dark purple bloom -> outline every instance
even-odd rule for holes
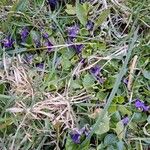
[[[21,31],[20,33],[22,41],[25,42],[26,39],[29,33],[29,31],[27,27],[24,27]]]
[[[96,66],[91,68],[91,72],[94,76],[98,76],[100,73],[101,69],[97,64]]]
[[[48,0],[48,2],[52,10],[54,10],[58,2],[58,0]]]
[[[88,127],[84,127],[80,129],[75,128],[70,134],[70,136],[73,142],[77,144],[80,144],[81,142],[81,137],[85,136],[86,138],[89,134],[89,129],[86,128]]]
[[[2,41],[4,47],[7,48],[11,48],[13,46],[14,42],[14,40],[10,37],[12,36],[9,36]]]
[[[91,68],[90,71],[94,78],[101,84],[105,81],[100,77],[100,73],[101,69],[97,64],[96,66]]]
[[[49,36],[48,33],[44,32],[46,33],[43,33],[42,37],[43,35],[43,38],[48,39]]]
[[[44,63],[40,63],[36,65],[37,68],[42,69],[44,68]]]
[[[135,107],[139,109],[142,109],[143,111],[144,103],[138,99],[135,101]]]
[[[72,41],[75,37],[76,39],[76,37],[79,32],[79,27],[77,25],[73,25],[75,26],[68,27],[68,36],[72,38],[71,39]]]
[[[74,45],[74,48],[77,54],[81,53],[83,48],[84,48],[84,45],[82,44],[78,44],[80,45]]]
[[[68,43],[69,44],[73,44],[67,47],[71,48],[75,50],[77,54],[81,53],[83,48],[84,48],[84,45],[82,44],[74,44],[69,38]]]
[[[127,125],[129,121],[129,117],[127,116],[123,118],[122,121],[124,125]]]
[[[144,111],[149,111],[150,110],[150,106],[144,105],[143,108]]]
[[[71,138],[74,143],[79,144],[80,144],[80,140],[81,136],[80,132],[76,130],[75,130],[71,132],[70,135]]]
[[[52,49],[53,44],[49,41],[51,40],[47,40],[44,45],[45,46],[48,48],[48,52],[50,52]]]
[[[86,138],[89,134],[90,133],[88,128],[85,126],[84,127],[80,129],[80,132],[86,136]]]
[[[89,19],[86,25],[87,30],[92,31],[94,26],[94,22],[93,22],[90,20]]]
[[[150,107],[149,105],[148,107],[145,103],[144,105],[144,102],[140,101],[142,100],[136,99],[135,103],[135,107],[138,109],[145,111],[149,111]]]

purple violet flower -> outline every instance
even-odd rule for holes
[[[135,107],[139,109],[142,109],[143,111],[144,103],[138,99],[136,99],[135,103]]]
[[[72,26],[67,28],[69,29],[66,31],[68,31],[68,35],[70,38],[70,40],[72,40],[77,37],[77,35],[79,32],[79,27],[76,25]]]
[[[44,45],[45,46],[48,48],[48,52],[50,52],[52,49],[53,44],[49,41],[51,40],[47,40]]]
[[[48,0],[48,2],[52,10],[54,10],[58,2],[58,0]]]
[[[127,125],[129,122],[129,117],[127,116],[123,118],[122,121],[124,125]]]
[[[149,111],[150,110],[150,106],[145,105],[144,102],[140,101],[142,100],[136,99],[135,104],[135,106],[137,109],[141,109],[143,111]]]
[[[98,76],[101,70],[101,69],[97,64],[96,66],[91,68],[91,72],[94,76]]]
[[[94,26],[94,22],[93,22],[90,20],[88,20],[86,26],[87,30],[92,31]]]
[[[82,44],[78,44],[80,45],[75,45],[75,49],[77,53],[77,54],[81,53],[83,48],[84,48],[84,45]]]
[[[81,133],[77,130],[73,130],[70,134],[70,136],[72,140],[75,144],[80,144]]]
[[[26,42],[25,41],[29,33],[29,31],[27,27],[24,27],[21,31],[20,33],[22,41],[22,42]]]
[[[80,54],[81,53],[83,48],[84,48],[84,45],[82,44],[74,44],[69,38],[68,43],[69,44],[73,44],[67,47],[71,48],[75,50],[77,54]]]
[[[144,111],[149,111],[150,110],[150,106],[148,106],[144,105],[143,108]]]
[[[43,38],[48,39],[49,35],[49,34],[45,32],[45,33],[42,34]]]
[[[3,46],[6,48],[11,48],[13,46],[14,42],[14,41],[11,37],[11,36],[6,37],[8,38],[3,39],[2,44],[3,42]]]
[[[40,63],[36,65],[37,68],[42,69],[44,68],[44,63]]]
[[[78,44],[80,45],[73,45],[74,48],[77,54],[81,53],[83,48],[84,48],[84,45],[82,44]]]
[[[91,68],[90,71],[94,78],[101,84],[105,81],[99,76],[100,74],[101,69],[97,64],[96,66]]]
[[[89,130],[85,127],[84,127],[80,129],[75,128],[70,134],[70,136],[72,140],[75,144],[80,144],[81,142],[81,137],[85,136],[86,138],[89,134]]]

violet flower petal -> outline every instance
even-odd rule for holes
[[[149,111],[150,110],[150,106],[148,106],[144,105],[143,107],[143,111]]]
[[[71,132],[70,135],[70,136],[72,140],[75,144],[80,144],[80,142],[81,134],[76,130],[75,130]]]
[[[45,33],[42,34],[43,38],[48,39],[49,35],[49,34],[45,32]]]
[[[45,46],[48,48],[48,52],[50,52],[52,49],[53,44],[49,41],[51,40],[47,40],[44,45]]]
[[[127,125],[129,122],[129,117],[127,116],[123,118],[122,121],[124,125]]]
[[[9,36],[2,41],[2,42],[5,48],[11,48],[13,46],[14,42],[14,40]]]
[[[36,65],[37,68],[42,69],[44,68],[44,63],[40,63]]]
[[[20,35],[21,35],[21,39],[24,43],[29,33],[29,31],[27,27],[25,27],[21,30]]]
[[[90,133],[88,129],[84,126],[83,128],[79,129],[74,129],[70,134],[70,136],[73,142],[77,144],[80,144],[82,142],[80,141],[82,136],[86,136],[86,138],[89,134]]]
[[[91,68],[91,72],[94,76],[98,76],[101,70],[101,69],[97,64],[96,66]]]
[[[53,7],[55,7],[57,4],[58,0],[48,0],[49,5]]]
[[[138,99],[135,101],[135,107],[139,109],[142,109],[142,111],[144,106],[145,106],[143,102]]]
[[[76,51],[77,54],[80,54],[81,53],[83,48],[84,48],[84,45],[82,44],[74,44],[69,38],[67,43],[69,44],[73,44],[67,47],[71,48]]]
[[[75,45],[75,47],[74,47],[77,54],[81,53],[83,48],[84,48],[84,45],[82,44],[78,44],[80,45]]]
[[[136,99],[135,103],[135,107],[138,109],[140,109],[144,111],[149,111],[150,110],[150,106],[147,106],[145,103],[138,99]]]
[[[94,22],[93,22],[90,20],[88,20],[86,26],[87,30],[92,31],[94,26]]]
[[[76,38],[78,33],[79,33],[79,27],[77,25],[73,25],[75,26],[68,27],[68,36],[72,38],[69,39],[73,40],[72,39]]]

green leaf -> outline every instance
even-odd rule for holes
[[[0,94],[4,94],[5,88],[4,84],[0,84]]]
[[[67,9],[66,7],[65,12],[66,10],[67,14],[71,15],[75,15],[76,13],[76,8],[69,4],[66,4]]]
[[[71,67],[71,62],[70,61],[67,57],[63,56],[62,59],[62,64],[61,62],[63,69],[67,70],[68,68],[69,70],[70,65]]]
[[[87,88],[91,87],[94,83],[95,80],[93,78],[90,74],[86,74],[84,77],[83,81],[83,85],[86,89]]]
[[[108,77],[106,81],[105,79],[104,86],[107,90],[108,89],[112,89],[114,86],[115,81],[115,77],[111,77],[113,76],[109,77]]]
[[[134,114],[132,121],[135,122],[142,122],[146,121],[147,117],[148,116],[144,113],[137,113],[139,112],[135,113]]]
[[[120,105],[119,104],[118,109],[123,115],[127,115],[126,114],[130,116],[131,114],[132,116],[132,112],[127,109],[124,105]]]
[[[88,150],[90,145],[89,141],[83,145],[82,146],[78,144],[75,144],[70,137],[69,135],[67,138],[66,146],[65,144],[65,150],[80,150],[80,149],[84,150]],[[82,141],[81,140],[81,142],[82,142]]]
[[[150,114],[147,119],[147,121],[150,125]]]
[[[116,104],[112,104],[109,108],[109,110],[108,108],[109,113],[113,113],[116,112],[117,108],[117,105]]]
[[[95,131],[94,133],[98,135],[104,134],[105,133],[109,131],[110,127],[109,128],[110,119],[108,115],[108,112],[107,112],[100,123],[99,123],[98,127]]]
[[[119,139],[121,140],[123,138],[124,134],[124,126],[122,121],[119,121],[116,126],[116,129],[115,130]]]
[[[99,146],[98,144],[97,150],[104,150],[104,148],[106,148],[102,142]]]
[[[102,11],[102,12],[98,17],[95,22],[94,30],[96,30],[106,19],[110,13],[110,9],[106,9]]]
[[[81,84],[79,80],[74,80],[76,81],[72,81],[71,86],[73,89],[81,89],[82,88],[82,84],[81,86],[82,83]]]
[[[112,122],[119,122],[121,120],[121,116],[119,112],[117,110],[116,112],[112,114],[111,119],[112,120],[114,121]]]
[[[17,0],[13,6],[12,9],[12,11],[17,11],[15,12],[19,11],[23,12],[27,6],[27,1],[29,0]]]
[[[117,98],[117,102],[120,104],[122,104],[125,100],[123,96],[118,96]]]
[[[81,24],[85,26],[87,22],[87,12],[84,8],[83,5],[82,5],[78,2],[76,2],[76,13],[77,17],[79,20]]]
[[[110,134],[106,135],[106,137],[104,139],[104,145],[107,146],[112,144],[116,142],[117,138],[115,134]]]
[[[96,93],[96,99],[97,97],[100,101],[104,101],[107,95],[107,93],[102,91]]]
[[[143,75],[145,78],[150,80],[150,71],[144,70],[143,73]]]
[[[113,100],[116,104],[117,103],[122,104],[125,100],[123,96],[115,96]]]
[[[118,143],[117,141],[117,146],[118,150],[124,150],[124,142],[123,141],[119,141]]]

